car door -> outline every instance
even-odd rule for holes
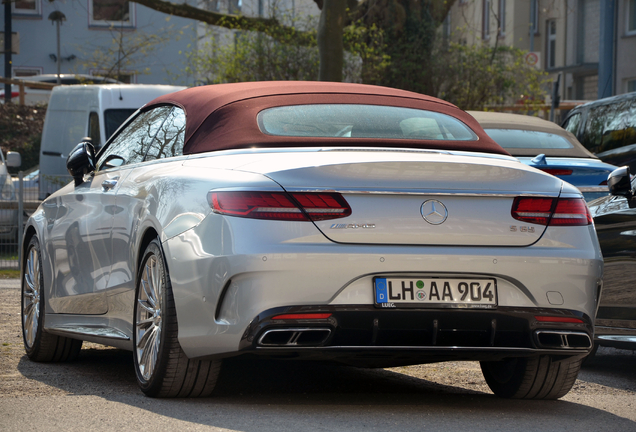
[[[157,161],[182,155],[185,135],[185,112],[179,107],[160,107],[166,115],[165,121],[161,124],[155,137],[144,156],[144,162],[134,166],[126,167],[126,181],[118,188],[116,200],[119,211],[114,215],[113,234],[113,266],[109,284],[112,290],[125,290],[134,289],[134,284],[136,273],[136,252],[132,246],[138,241],[139,230],[144,228],[143,220],[156,218],[168,202],[158,202],[157,196],[169,196],[165,189],[169,188],[176,189],[183,186],[170,181],[161,165]],[[174,190],[172,199],[177,199],[180,195],[179,190]]]
[[[597,315],[597,326],[604,326],[628,328],[636,328],[636,208],[630,208],[626,199],[621,197],[614,197],[601,205],[597,211],[594,220],[604,259],[603,289],[600,306]],[[636,186],[633,180],[632,187]]]
[[[113,235],[113,225],[114,217],[123,210],[116,205],[116,191],[128,172],[128,168],[143,161],[144,155],[167,113],[163,110],[154,110],[141,113],[134,119],[113,139],[99,156],[96,171],[84,182],[56,199],[58,210],[50,232],[50,252],[53,257],[53,286],[49,303],[54,313],[93,314],[104,314],[108,311],[107,297],[114,247],[129,247]]]

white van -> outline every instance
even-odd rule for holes
[[[55,87],[52,92],[45,119],[41,142],[39,172],[39,198],[43,199],[72,180],[66,169],[66,159],[70,151],[85,137],[90,137],[95,148],[99,149],[129,116],[142,106],[161,95],[185,89],[181,86],[124,84],[123,85],[75,85]]]
[[[82,74],[60,74],[60,82],[62,85],[85,84],[124,84],[121,82],[113,79]],[[47,89],[35,88],[26,83],[24,91],[25,91],[25,105],[47,104],[50,98],[52,88]],[[22,80],[28,83],[33,82],[40,83],[57,84],[57,74],[43,74],[34,76],[20,77],[14,77],[12,78]],[[13,103],[18,103],[20,94],[18,85],[14,84],[11,87]],[[0,103],[4,103],[5,99],[5,95],[4,86],[0,86]]]

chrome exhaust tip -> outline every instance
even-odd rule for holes
[[[265,331],[258,341],[258,346],[294,347],[319,346],[324,344],[331,334],[331,329],[327,328],[280,328],[278,329],[272,329]]]
[[[591,338],[587,333],[583,332],[566,331],[546,330],[537,330],[535,333],[538,345],[542,348],[576,349],[591,349],[593,345]]]

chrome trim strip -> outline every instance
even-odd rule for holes
[[[361,350],[365,351],[380,350],[405,350],[428,351],[467,351],[471,352],[480,351],[519,352],[533,354],[562,352],[564,350],[556,349],[525,348],[521,347],[517,348],[513,347],[475,347],[453,346],[327,346],[311,347],[295,346],[290,349],[298,350],[313,350],[317,349],[324,350]],[[273,349],[282,350],[291,348],[284,346],[269,346],[261,347],[257,346],[256,349]],[[567,353],[589,353],[589,349],[568,349]]]
[[[436,196],[465,196],[496,197],[513,198],[521,196],[524,197],[547,197],[554,198],[559,197],[560,192],[546,193],[532,192],[486,191],[454,190],[444,190],[446,191],[419,189],[415,190],[391,189],[376,189],[372,190],[364,189],[334,189],[315,187],[286,187],[284,190],[288,192],[314,192],[329,193],[352,194],[387,195]],[[256,187],[226,187],[212,189],[208,192],[239,191],[279,192],[283,189]],[[567,194],[572,197],[579,197],[574,194]]]
[[[595,339],[614,342],[621,342],[636,343],[636,335],[601,335]]]
[[[396,195],[429,196],[467,196],[515,198],[520,196],[525,197],[543,197],[556,198],[560,196],[560,191],[548,193],[531,192],[527,191],[523,192],[497,191],[458,190],[451,189],[442,191],[421,189],[415,190],[385,189],[377,189],[373,190],[361,189],[338,189],[318,188],[296,187],[284,188],[289,192],[318,192],[329,193],[352,194],[387,195],[387,194]]]
[[[577,186],[577,190],[578,189],[582,192],[604,192],[609,194],[609,190],[607,185],[603,186]]]
[[[109,327],[98,327],[76,326],[59,326],[47,328],[48,331],[63,332],[79,335],[84,335],[96,337],[112,338],[115,339],[130,340],[129,336],[117,329]]]

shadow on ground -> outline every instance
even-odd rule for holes
[[[17,369],[26,377],[57,388],[71,395],[93,395],[138,410],[200,425],[247,431],[279,430],[276,425],[287,431],[290,423],[328,430],[392,429],[400,425],[400,430],[413,430],[413,425],[427,425],[429,430],[440,430],[458,422],[473,426],[468,430],[559,430],[558,425],[576,424],[579,430],[603,430],[611,423],[613,431],[636,430],[636,423],[596,408],[565,401],[521,401],[500,399],[490,394],[444,385],[386,370],[360,369],[335,364],[251,359],[230,359],[226,360],[213,398],[184,400],[147,398],[137,389],[131,353],[114,349],[84,349],[76,362],[64,364],[34,364],[23,355]],[[603,374],[594,368],[601,370],[609,366],[603,363],[597,366],[589,366],[585,373],[603,382]]]

